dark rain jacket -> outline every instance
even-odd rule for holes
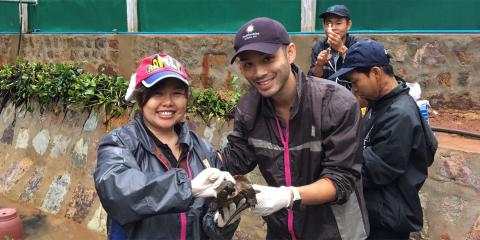
[[[364,160],[363,174],[365,198],[369,215],[370,223],[372,229],[392,230],[398,232],[409,232],[421,230],[423,222],[423,216],[418,193],[428,175],[427,168],[432,164],[437,146],[437,142],[430,128],[421,116],[418,108],[414,100],[408,93],[409,89],[399,86],[376,102],[369,102],[365,119],[364,148],[363,154]]]
[[[329,46],[327,42],[328,38],[322,38],[316,43],[312,49],[311,54],[311,62],[308,74],[306,75],[313,75],[313,71],[315,67],[318,55],[322,51],[328,48]],[[333,57],[323,67],[323,73],[322,78],[328,79],[332,75],[338,70],[342,67],[344,61],[343,57],[339,56],[339,57],[335,63]],[[345,46],[348,48],[362,39],[349,34],[346,35]],[[351,86],[350,81],[346,79],[338,79],[338,83],[343,86],[350,90]],[[332,81],[336,81],[334,78]],[[332,48],[332,52],[334,51]]]
[[[358,128],[360,115],[358,103],[353,95],[346,89],[328,80],[312,77],[307,77],[293,64],[292,68],[297,80],[296,93],[292,103],[290,120],[282,126],[281,121],[272,110],[268,99],[261,96],[255,88],[250,89],[238,102],[233,131],[228,137],[228,143],[222,151],[225,167],[234,174],[245,174],[253,170],[257,165],[268,185],[276,187],[281,186],[301,186],[313,183],[323,178],[331,179],[336,188],[337,196],[334,202],[326,204],[310,206],[301,206],[292,210],[283,209],[264,218],[268,226],[267,239],[290,239],[295,237],[299,239],[365,239],[368,230],[360,178],[361,174],[361,157],[360,132]]]
[[[102,205],[114,223],[119,223],[126,230],[129,239],[230,239],[239,223],[232,224],[223,229],[219,229],[213,221],[213,212],[208,211],[207,198],[193,198],[191,190],[191,179],[197,175],[208,166],[219,168],[223,168],[215,150],[209,143],[199,137],[184,124],[180,124],[179,144],[183,144],[188,151],[186,155],[186,170],[179,168],[168,168],[169,164],[155,150],[154,140],[148,136],[140,117],[136,117],[133,121],[123,127],[116,129],[104,136],[99,145],[97,167],[94,174],[95,186]],[[208,163],[201,160],[207,159]]]

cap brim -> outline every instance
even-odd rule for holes
[[[321,14],[320,13],[319,18],[325,18],[326,15],[334,15],[342,17],[346,17],[349,18],[349,16],[342,14],[341,14],[334,12],[325,12]]]
[[[340,69],[329,77],[330,80],[334,79],[338,77],[340,77],[355,69],[355,67],[351,67],[347,68],[342,68]]]
[[[231,60],[231,65],[235,61],[236,57],[243,52],[251,50],[252,51],[256,51],[268,54],[275,54],[278,49],[282,44],[274,43],[269,43],[260,42],[256,43],[251,43],[244,46],[237,50]]]
[[[142,83],[144,86],[148,88],[154,85],[160,81],[167,78],[175,78],[180,80],[188,86],[189,86],[188,80],[186,79],[181,75],[175,72],[169,71],[162,71],[164,72],[159,72],[143,80]]]

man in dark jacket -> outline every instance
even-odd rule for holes
[[[366,239],[368,230],[361,185],[361,150],[358,127],[360,115],[358,105],[353,95],[347,89],[330,81],[306,76],[294,63],[296,55],[296,49],[283,25],[273,19],[265,18],[256,18],[244,24],[236,34],[234,44],[235,52],[232,63],[238,58],[241,72],[253,87],[239,100],[235,115],[234,130],[228,137],[228,143],[221,153],[226,168],[233,174],[245,174],[251,172],[257,165],[269,186],[256,186],[258,203],[252,211],[264,217],[268,227],[266,239]]]
[[[343,5],[335,5],[326,9],[319,17],[323,19],[323,28],[327,38],[320,39],[312,48],[310,69],[307,75],[312,75],[318,77],[327,79],[339,69],[342,67],[345,55],[349,47],[359,41],[360,39],[349,34],[348,31],[352,25],[351,17],[348,8]],[[350,89],[351,87],[350,82],[344,79],[335,78],[334,81]]]
[[[383,45],[372,40],[366,40],[349,47],[343,67],[332,78],[348,73],[352,83],[352,90],[369,101],[365,120],[364,135],[364,149],[363,153],[364,163],[362,170],[365,198],[369,216],[371,229],[369,239],[408,239],[410,232],[421,230],[423,223],[422,210],[418,193],[428,175],[427,168],[432,164],[437,146],[437,142],[428,124],[424,121],[414,100],[408,93],[409,89],[398,84]]]

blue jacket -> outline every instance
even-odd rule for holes
[[[418,193],[428,175],[427,169],[433,162],[437,146],[437,142],[431,129],[421,116],[418,108],[414,100],[408,93],[409,89],[399,86],[376,102],[370,102],[365,118],[364,141],[364,149],[363,153],[364,163],[362,171],[364,183],[364,194],[369,216],[371,228],[400,232],[408,232],[417,231],[422,228],[423,220],[422,210]]]
[[[185,149],[188,149],[187,157],[186,170],[178,167],[171,168],[164,158],[155,152],[154,141],[147,133],[140,117],[136,117],[132,122],[105,135],[99,144],[97,166],[94,174],[95,186],[102,205],[108,214],[110,239],[115,236],[120,236],[126,233],[129,239],[230,239],[239,223],[232,224],[222,229],[217,227],[213,220],[213,212],[208,211],[208,200],[204,198],[193,198],[191,190],[191,179],[197,175],[208,166],[219,168],[223,168],[213,146],[188,129],[185,123],[177,126],[180,130],[179,137],[179,144],[184,144]],[[208,163],[201,161],[206,158]]]

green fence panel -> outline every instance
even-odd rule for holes
[[[480,0],[345,0],[341,1],[335,0],[317,0],[317,16],[330,6],[337,4],[344,4],[349,8],[352,18],[353,23],[352,30],[453,30],[480,30],[480,14],[478,14],[480,7]],[[316,31],[322,31],[322,19],[318,18],[316,24]]]
[[[139,31],[146,32],[236,32],[242,24],[251,19],[257,17],[269,17],[277,20],[284,24],[288,31],[300,31],[300,23],[301,19],[300,12],[301,5],[300,0],[140,0],[138,3],[139,21]]]
[[[41,32],[110,32],[115,29],[118,31],[127,31],[126,0],[38,0],[38,5],[29,5],[29,30],[37,29]]]
[[[18,4],[12,3],[0,3],[0,32],[18,32],[20,31],[19,26],[20,28],[19,17],[19,9]]]

